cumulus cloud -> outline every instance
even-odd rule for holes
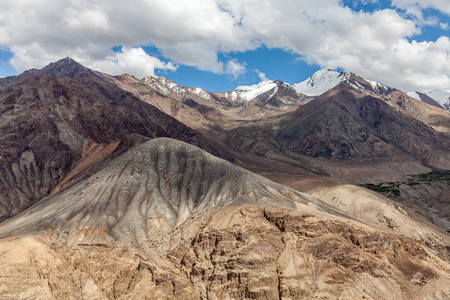
[[[256,70],[256,73],[258,73],[258,77],[259,77],[261,81],[269,81],[269,79],[267,78],[265,73],[261,72],[258,71],[260,70]]]
[[[178,0],[157,1],[135,0],[132,5],[118,0],[103,2],[92,0],[42,0],[38,1],[18,0],[2,0],[2,9],[0,13],[0,45],[8,46],[14,54],[11,64],[19,71],[33,67],[41,67],[62,57],[70,56],[79,61],[87,61],[105,71],[111,70],[111,57],[115,56],[111,49],[116,46],[126,46],[126,53],[119,54],[122,63],[115,64],[114,69],[120,69],[131,73],[137,68],[131,63],[142,58],[142,54],[138,47],[153,45],[159,48],[163,55],[175,63],[183,64],[218,73],[230,72],[233,77],[243,70],[243,65],[235,61],[223,62],[218,59],[218,51],[239,51],[254,48],[252,40],[243,37],[235,27],[235,20],[229,13],[224,11],[212,0],[192,0],[188,1]],[[136,55],[136,59],[131,59],[130,55]],[[157,69],[162,64],[154,64]],[[150,70],[148,74],[153,74],[155,70]],[[130,51],[134,47],[139,51]],[[130,63],[128,68],[126,62]]]
[[[447,23],[439,23],[439,27],[440,25],[441,29],[446,30],[450,29],[449,28],[449,24]]]
[[[446,0],[392,0],[392,5],[399,8],[406,10],[408,12],[415,13],[419,10],[430,8],[438,10],[442,12],[443,13],[450,15],[450,6],[448,1]]]
[[[414,41],[413,37],[421,33],[421,28],[412,20],[404,17],[392,8],[371,12],[355,11],[341,5],[340,1],[335,0],[313,1],[270,1],[258,2],[258,10],[247,13],[256,3],[252,0],[243,0],[238,2],[228,1],[227,9],[240,18],[243,27],[268,46],[284,48],[298,54],[309,63],[314,63],[326,68],[339,68],[359,74],[369,79],[374,79],[404,90],[416,89],[423,90],[438,88],[448,89],[450,82],[450,60],[445,38],[421,43]]]
[[[103,60],[96,60],[92,61],[86,60],[83,64],[97,70],[102,70],[102,71],[113,75],[117,75],[127,73],[140,77],[151,76],[155,76],[154,71],[155,69],[159,69],[175,71],[176,67],[170,62],[166,63],[156,58],[149,55],[141,48],[132,48],[122,47],[121,51],[107,57]]]
[[[228,74],[232,75],[234,79],[238,78],[241,75],[245,73],[246,69],[245,65],[242,64],[237,61],[238,60],[232,59],[227,62],[225,68],[225,73]]]
[[[392,0],[393,8],[371,12],[355,11],[345,6],[341,0],[308,1],[304,0],[175,0],[158,1],[137,0],[131,5],[123,1],[113,0],[101,2],[94,0],[1,0],[3,8],[0,12],[0,45],[6,46],[15,54],[11,62],[18,72],[31,67],[41,67],[62,57],[70,56],[87,65],[111,73],[127,72],[139,76],[153,75],[156,69],[175,70],[175,64],[192,66],[211,72],[228,74],[235,79],[247,71],[245,63],[232,58],[233,53],[254,50],[263,44],[270,48],[281,48],[296,54],[307,62],[330,68],[342,68],[402,89],[431,89],[449,86],[450,62],[448,51],[448,38],[444,37],[434,41],[416,42],[413,38],[421,33],[421,26],[425,24],[446,27],[446,23],[436,18],[423,18],[422,10],[426,8],[438,9],[445,14],[450,14],[450,7],[447,0]],[[145,53],[141,48],[146,45],[156,46],[169,62],[164,62]],[[395,8],[400,8],[415,16],[411,19],[399,13]],[[121,53],[114,53],[111,49],[117,46],[123,46]],[[225,60],[219,57],[217,53],[229,53]],[[377,3],[373,0],[367,0],[363,3]]]

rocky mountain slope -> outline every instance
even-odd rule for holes
[[[154,107],[141,101],[132,95],[101,79],[91,71],[72,61],[65,61],[52,65],[63,69],[43,68],[55,76],[66,75],[62,77],[37,76],[27,79],[19,84],[10,86],[0,91],[0,205],[0,220],[12,216],[47,195],[71,169],[75,162],[81,158],[84,145],[89,141],[100,143],[109,143],[118,141],[133,133],[137,133],[150,138],[168,136],[193,143],[223,157],[220,153],[220,148],[213,145],[197,132]],[[76,80],[67,76],[73,76]]]
[[[296,91],[307,95],[317,97],[334,88],[341,84],[345,86],[350,90],[354,90],[364,94],[369,95],[382,100],[399,112],[411,116],[441,132],[450,133],[449,114],[434,107],[415,100],[416,98],[381,83],[365,79],[353,73],[345,73],[329,70],[320,70],[314,74],[308,79],[301,83],[294,85]],[[434,105],[431,101],[426,103]]]
[[[377,157],[393,155],[402,153],[420,156],[430,151],[445,151],[450,144],[445,136],[434,131],[424,124],[409,116],[396,113],[389,105],[375,97],[353,91],[341,86],[326,93],[314,101],[303,106],[285,119],[286,125],[279,131],[278,140],[280,144],[295,152],[313,156],[326,156],[347,157],[351,156],[370,157]]]
[[[40,70],[35,70],[13,77],[0,80],[4,86],[35,74],[44,76],[35,76],[18,85],[13,85],[1,91],[3,122],[5,151],[15,151],[15,162],[6,160],[3,168],[12,170],[5,171],[3,183],[5,194],[11,194],[5,202],[7,208],[3,210],[6,215],[13,215],[15,206],[25,207],[50,192],[81,156],[83,146],[90,140],[99,143],[111,143],[121,140],[129,133],[138,133],[148,137],[169,136],[188,141],[224,158],[232,159],[241,165],[256,171],[279,171],[287,168],[298,174],[314,173],[334,176],[338,174],[350,182],[360,183],[376,180],[398,180],[399,176],[429,172],[435,168],[445,169],[448,164],[448,137],[432,130],[428,126],[445,133],[450,131],[450,113],[414,99],[399,91],[349,73],[321,70],[300,84],[292,85],[279,81],[267,81],[226,93],[211,93],[201,89],[183,87],[163,77],[138,79],[128,75],[112,76],[87,69],[67,57]],[[10,169],[12,165],[20,166],[19,158],[23,157],[22,166],[31,154],[27,152],[35,127],[62,143],[51,143],[57,157],[61,151],[68,156],[57,163],[58,174],[45,177],[45,184],[33,179],[20,167]],[[20,106],[16,99],[31,103],[40,92],[43,105],[32,105],[20,112],[20,118],[15,112]],[[154,125],[146,125],[153,117],[147,115],[170,115],[178,121],[166,121],[165,117],[154,119]],[[49,111],[52,131],[42,130]],[[128,109],[138,111],[135,119],[127,120]],[[132,105],[117,105],[125,97]],[[71,106],[71,97],[79,97],[78,104]],[[28,177],[24,183],[17,183],[22,176]],[[116,107],[121,107],[122,113],[117,116]],[[43,158],[40,165],[48,164],[47,158]],[[46,139],[39,145],[45,149]],[[37,116],[30,116],[37,107]],[[34,180],[32,188],[28,182]],[[19,184],[23,186],[14,191]],[[54,149],[59,144],[60,150]],[[16,144],[14,140],[23,141]]]
[[[418,120],[406,114],[401,113],[384,100],[351,88],[342,84],[317,98],[308,102],[294,110],[278,117],[245,123],[232,129],[227,132],[227,140],[230,145],[247,153],[283,160],[294,158],[310,165],[315,164],[325,172],[331,172],[335,168],[351,168],[351,161],[357,166],[368,166],[372,163],[378,163],[379,170],[373,173],[377,175],[397,169],[398,173],[403,172],[396,166],[379,164],[383,162],[408,161],[417,165],[405,173],[424,172],[430,167],[445,169],[449,167],[449,140],[447,136],[434,130]],[[354,172],[354,178],[360,177],[361,173]],[[327,158],[327,163],[322,159],[313,158]],[[371,176],[366,172],[366,178]]]
[[[224,129],[228,128],[230,123],[237,121],[259,119],[281,114],[302,104],[306,97],[296,92],[293,86],[280,81],[266,81],[254,86],[241,87],[237,90],[223,93],[211,93],[199,88],[191,88],[183,87],[164,77],[156,78],[150,77],[139,79],[129,75],[115,76],[110,76],[103,74],[104,79],[133,94],[137,97],[174,117],[188,126],[197,130],[213,139],[219,136],[221,141],[225,139]]]
[[[449,295],[450,271],[448,246],[449,238],[438,231],[421,226],[378,195],[357,210],[363,223],[351,216],[357,216],[343,206],[339,209],[326,197],[319,198],[292,190],[215,157],[193,146],[169,139],[159,138],[139,144],[108,163],[93,175],[43,200],[26,211],[0,225],[1,279],[0,293],[7,299],[20,297],[73,299],[81,296],[93,299],[157,298],[196,299],[243,298],[292,299],[305,297],[320,298],[346,298],[389,299],[394,295],[398,300],[413,297],[443,299]]]
[[[261,163],[265,165],[264,171],[290,168],[300,174],[312,173],[329,175],[346,174],[344,178],[353,182],[355,178],[367,181],[380,180],[405,174],[425,173],[435,168],[444,168],[448,160],[445,147],[448,139],[415,121],[411,117],[428,125],[441,132],[448,133],[450,129],[450,113],[416,100],[399,91],[376,82],[369,81],[350,73],[343,73],[327,70],[321,70],[300,84],[292,85],[279,81],[264,81],[259,84],[224,93],[211,93],[198,88],[183,87],[163,77],[138,79],[128,75],[112,76],[87,69],[67,57],[41,70],[35,70],[13,77],[0,80],[4,86],[13,79],[18,82],[32,73],[40,75],[45,74],[60,82],[66,76],[75,80],[69,84],[83,84],[84,93],[104,97],[103,91],[114,91],[116,100],[124,95],[142,100],[198,132],[207,139],[193,138],[204,148],[219,156],[231,159],[229,152],[233,152],[234,159],[241,165],[256,171],[261,170]],[[92,100],[89,105],[90,112],[79,114],[108,132],[108,139],[97,139],[104,133],[99,131],[94,135],[84,130],[82,139],[76,139],[77,157],[68,159],[70,166],[62,167],[64,175],[81,155],[83,144],[90,140],[113,143],[134,132],[153,137],[148,131],[135,128],[122,134],[118,124],[102,124],[105,115]],[[339,102],[334,99],[323,100],[324,96],[312,96],[328,90],[326,94],[335,95],[332,91],[337,89],[343,90]],[[27,202],[32,194],[22,190],[10,202],[18,203]],[[44,191],[38,192],[32,202],[52,189],[58,180],[49,179]],[[1,92],[8,97],[3,109],[11,109],[11,104],[17,97],[5,89]],[[322,161],[315,158],[352,158],[365,159],[348,164],[341,160]],[[130,123],[122,116],[115,119],[108,119],[110,123]],[[366,109],[366,114],[371,114],[373,121],[368,120],[360,109]],[[172,130],[165,135],[178,138],[176,131]],[[43,99],[51,102],[56,98],[43,95]],[[98,112],[94,121],[90,120],[94,110]],[[10,187],[14,176],[7,175]],[[23,114],[29,119],[32,109]],[[65,122],[66,132],[73,130]],[[302,132],[303,137],[296,136],[295,132]],[[383,163],[373,168],[381,158]],[[135,123],[126,125],[130,128],[140,122]],[[368,103],[360,99],[372,99]],[[17,130],[11,125],[8,130]],[[366,170],[357,170],[359,165]],[[11,86],[8,90],[14,90],[16,86]],[[262,155],[267,160],[262,163]],[[59,84],[64,86],[68,80]],[[66,115],[72,108],[65,110]]]

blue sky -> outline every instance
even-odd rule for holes
[[[0,48],[0,76],[2,77],[10,75],[15,75],[18,73],[17,72],[14,68],[9,62],[13,55],[14,54],[7,50],[9,49],[4,49]]]
[[[165,76],[174,81],[184,86],[195,87],[201,87],[209,91],[227,91],[235,89],[237,86],[257,83],[261,81],[260,73],[264,73],[268,80],[281,80],[290,83],[297,83],[302,81],[310,76],[315,72],[321,68],[317,65],[311,65],[302,60],[300,56],[289,51],[277,48],[270,49],[264,46],[257,49],[240,53],[231,53],[224,55],[219,55],[219,59],[227,60],[231,57],[241,62],[245,62],[246,72],[236,78],[231,74],[218,74],[206,71],[202,71],[194,67],[180,65],[176,71],[171,71],[157,70],[156,76]]]
[[[264,2],[251,0],[168,0],[164,1],[136,0],[133,6],[125,5],[120,0],[112,0],[102,4],[92,0],[77,2],[66,0],[37,0],[31,3],[20,1],[0,0],[4,2],[0,28],[0,77],[15,75],[31,67],[40,68],[53,61],[69,56],[89,67],[112,74],[128,73],[138,77],[151,76],[165,76],[183,86],[200,87],[210,91],[227,91],[242,85],[254,84],[265,78],[293,83],[301,82],[321,68],[337,69],[355,73],[367,78],[407,91],[413,90],[424,91],[435,89],[450,90],[450,5],[441,0],[395,0],[391,1],[371,0],[358,1],[323,0],[317,1],[295,0],[269,0]]]

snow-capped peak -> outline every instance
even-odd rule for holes
[[[425,101],[423,100],[421,95],[423,95],[427,96],[436,102],[444,108],[448,110],[450,110],[450,93],[445,91],[438,90],[434,90],[426,93],[410,92],[407,93],[407,95],[418,100]]]
[[[297,92],[310,96],[318,96],[337,86],[341,83],[345,83],[355,89],[365,92],[371,90],[376,93],[382,93],[390,89],[383,84],[378,82],[365,79],[358,76],[353,73],[347,73],[326,69],[322,69],[313,74],[310,78],[300,83],[293,85]]]
[[[145,84],[157,90],[163,94],[168,95],[172,92],[174,92],[180,94],[185,94],[186,92],[184,88],[180,85],[170,80],[166,77],[158,77],[156,78],[151,76],[149,77],[145,77],[144,80]]]
[[[445,108],[448,109],[450,109],[450,93],[448,92],[443,91],[439,90],[435,90],[427,93],[427,96],[431,97],[433,99]]]
[[[331,70],[327,69],[322,69],[313,74],[310,78],[300,83],[294,85],[295,90],[299,93],[304,94],[308,96],[318,96],[333,88],[342,82],[348,81],[352,73],[345,73]]]
[[[239,86],[235,91],[239,94],[240,98],[246,101],[249,101],[264,93],[265,93],[277,87],[277,83],[274,82],[269,80],[265,80],[261,82],[260,83],[249,86]]]

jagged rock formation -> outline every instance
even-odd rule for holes
[[[3,267],[0,271],[0,293],[6,300],[20,297],[41,298],[58,298],[123,299],[127,298],[158,299],[245,299],[252,298],[265,299],[332,298],[401,299],[433,297],[443,299],[449,294],[450,274],[448,237],[431,229],[423,228],[396,209],[379,206],[376,201],[358,211],[369,213],[377,212],[380,219],[395,215],[395,223],[379,223],[367,217],[366,225],[346,216],[349,211],[334,209],[322,199],[297,192],[242,169],[190,145],[169,139],[159,138],[139,144],[109,162],[100,170],[43,200],[33,207],[0,225],[0,261]]]

